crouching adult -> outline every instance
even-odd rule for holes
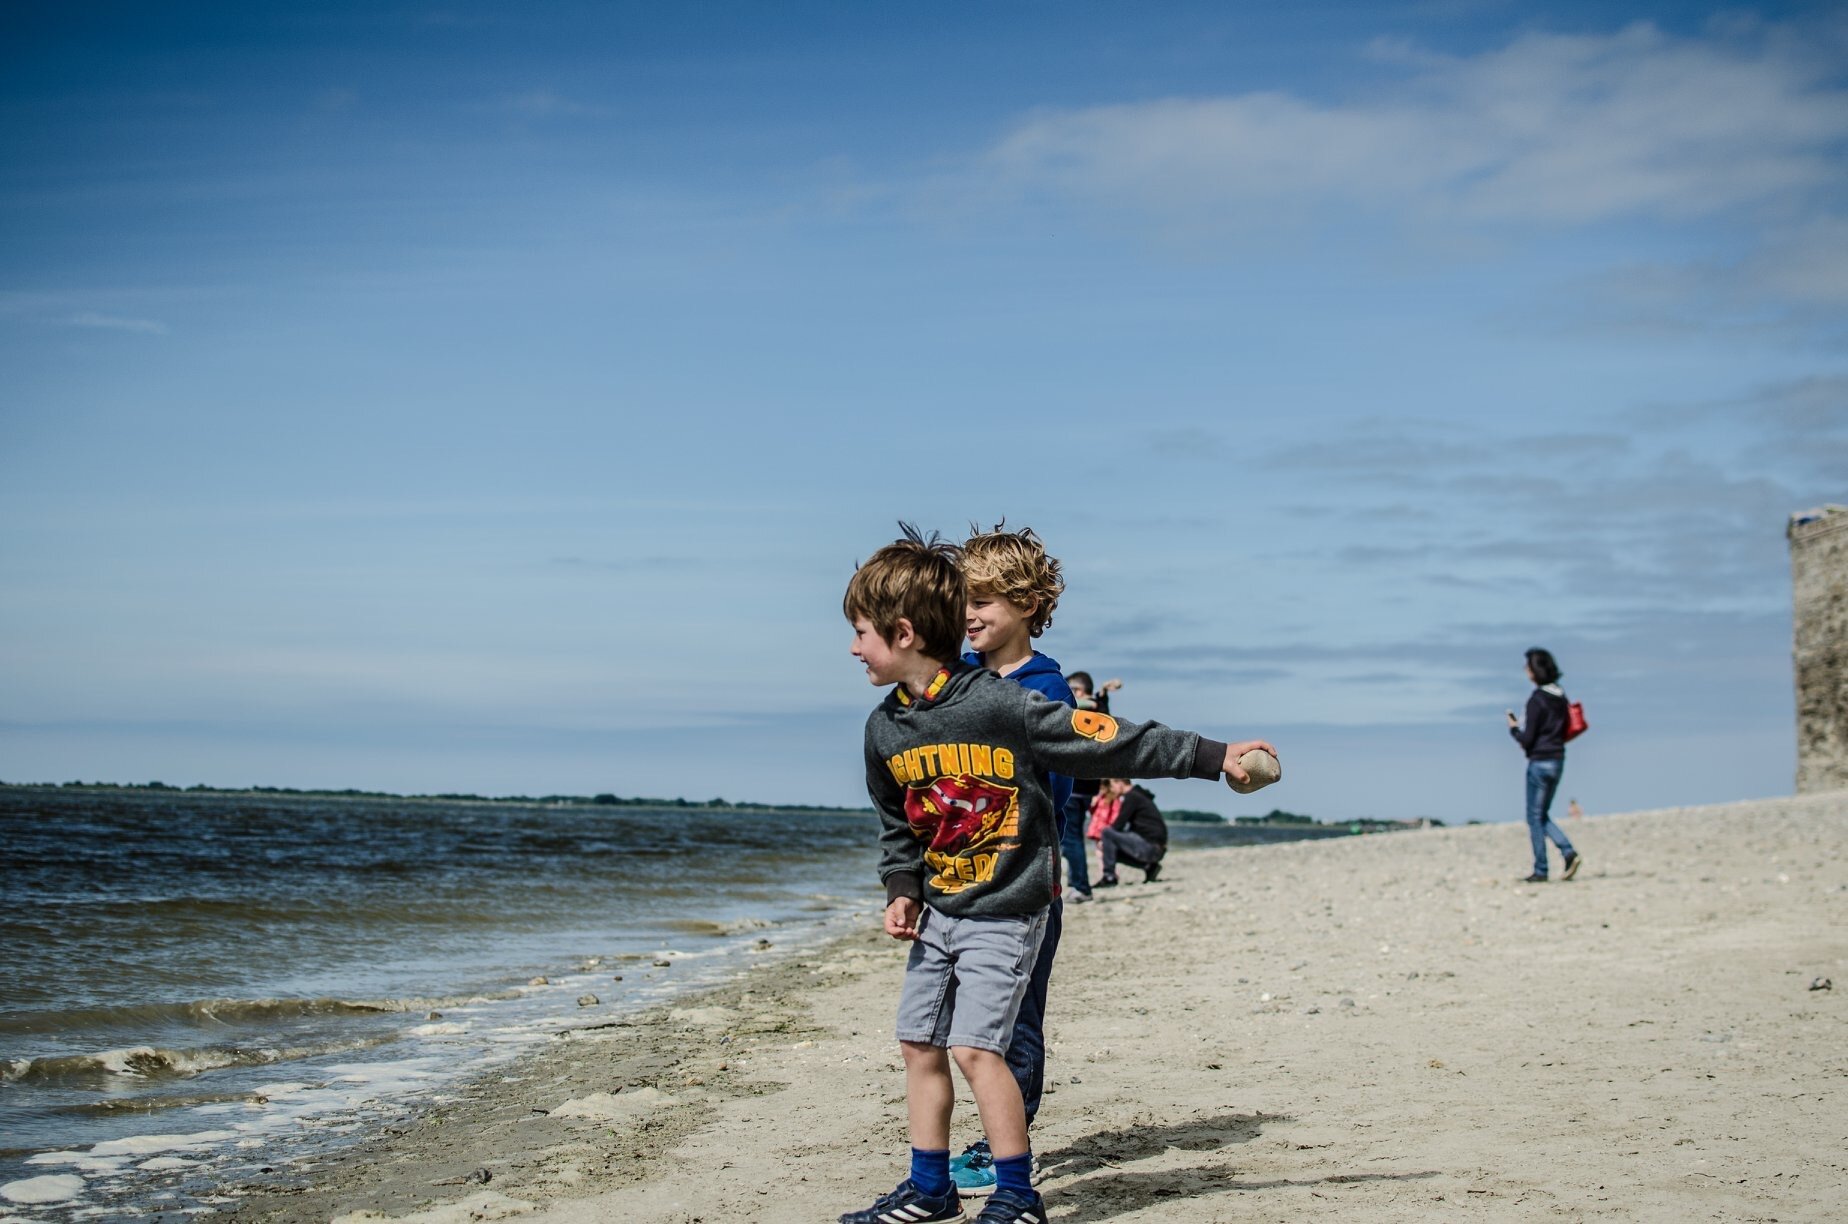
[[[1105,784],[1111,794],[1120,798],[1120,807],[1114,824],[1104,829],[1101,837],[1102,873],[1096,885],[1106,887],[1119,884],[1115,866],[1120,862],[1144,869],[1146,882],[1153,882],[1160,876],[1160,864],[1168,845],[1168,830],[1150,791],[1125,779],[1111,779]]]

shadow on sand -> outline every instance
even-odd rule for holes
[[[1382,1181],[1415,1181],[1439,1175],[1434,1171],[1398,1174],[1334,1174],[1319,1178],[1240,1181],[1222,1160],[1157,1171],[1126,1171],[1121,1166],[1174,1151],[1212,1152],[1259,1138],[1266,1123],[1292,1121],[1287,1115],[1230,1114],[1169,1124],[1100,1131],[1039,1155],[1048,1176],[1081,1179],[1059,1186],[1054,1202],[1058,1207],[1077,1209],[1061,1216],[1062,1224],[1106,1220],[1160,1203],[1247,1191]]]

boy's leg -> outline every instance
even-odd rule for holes
[[[944,1150],[947,1163],[950,1121],[954,1103],[954,1089],[948,1053],[943,1048],[919,1042],[901,1041],[905,1068],[910,1142],[913,1148],[927,1151]]]
[[[954,1046],[951,1051],[971,1088],[992,1153],[996,1178],[992,1197],[982,1213],[982,1219],[1003,1219],[1020,1224],[1045,1221],[1045,1205],[1033,1187],[1032,1159],[1024,1108],[1012,1073],[1003,1059],[988,1050]]]
[[[1037,1112],[1042,1096],[1045,1066],[1044,1020],[1052,967],[1062,930],[1062,901],[1055,900],[1048,911],[1045,928],[1033,969],[1010,1039],[1005,1059],[1018,1085],[1029,1128]]]
[[[886,1224],[900,1220],[924,1224],[930,1221],[948,1221],[965,1219],[948,1167],[948,1127],[955,1094],[946,1050],[924,1042],[901,1040],[906,1072],[911,1158],[909,1176],[866,1209],[847,1212],[839,1217],[840,1224]]]
[[[1028,1151],[1028,1136],[1025,1109],[1013,1072],[1001,1055],[985,1050],[968,1047],[956,1047],[951,1051],[974,1095],[984,1131],[993,1153],[998,1160],[1020,1156]]]
[[[919,923],[917,939],[911,945],[895,1028],[906,1067],[908,1123],[912,1151],[910,1176],[865,1209],[840,1215],[841,1224],[886,1224],[899,1219],[917,1222],[960,1220],[964,1215],[948,1169],[948,1128],[955,1095],[945,1045],[956,1004],[954,922],[926,906]]]
[[[954,922],[953,948],[957,955],[954,1017],[945,1044],[963,1066],[963,1050],[983,1051],[989,1056],[964,1066],[979,1066],[976,1075],[996,1067],[1008,1078],[1008,1092],[1019,1115],[1018,1133],[1025,1134],[1025,1103],[1008,1058],[1041,951],[1052,914],[1051,906],[1032,915],[959,919]],[[976,1149],[961,1158],[962,1168],[952,1170],[959,1188],[963,1193],[986,1194],[998,1185],[997,1168],[990,1157],[996,1135],[986,1135],[986,1150]]]

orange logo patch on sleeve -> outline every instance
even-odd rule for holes
[[[1106,743],[1117,737],[1118,725],[1110,715],[1091,710],[1074,709],[1072,713],[1072,723],[1074,731],[1080,736],[1101,743]]]

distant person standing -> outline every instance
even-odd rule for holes
[[[1546,649],[1534,648],[1526,651],[1526,673],[1535,687],[1527,702],[1524,726],[1511,709],[1506,713],[1510,734],[1523,749],[1528,759],[1526,774],[1526,815],[1534,858],[1534,869],[1521,882],[1542,883],[1549,879],[1547,842],[1550,838],[1564,856],[1562,879],[1573,880],[1583,861],[1562,829],[1550,819],[1549,810],[1563,772],[1569,703],[1558,682],[1562,674],[1554,657]]]

